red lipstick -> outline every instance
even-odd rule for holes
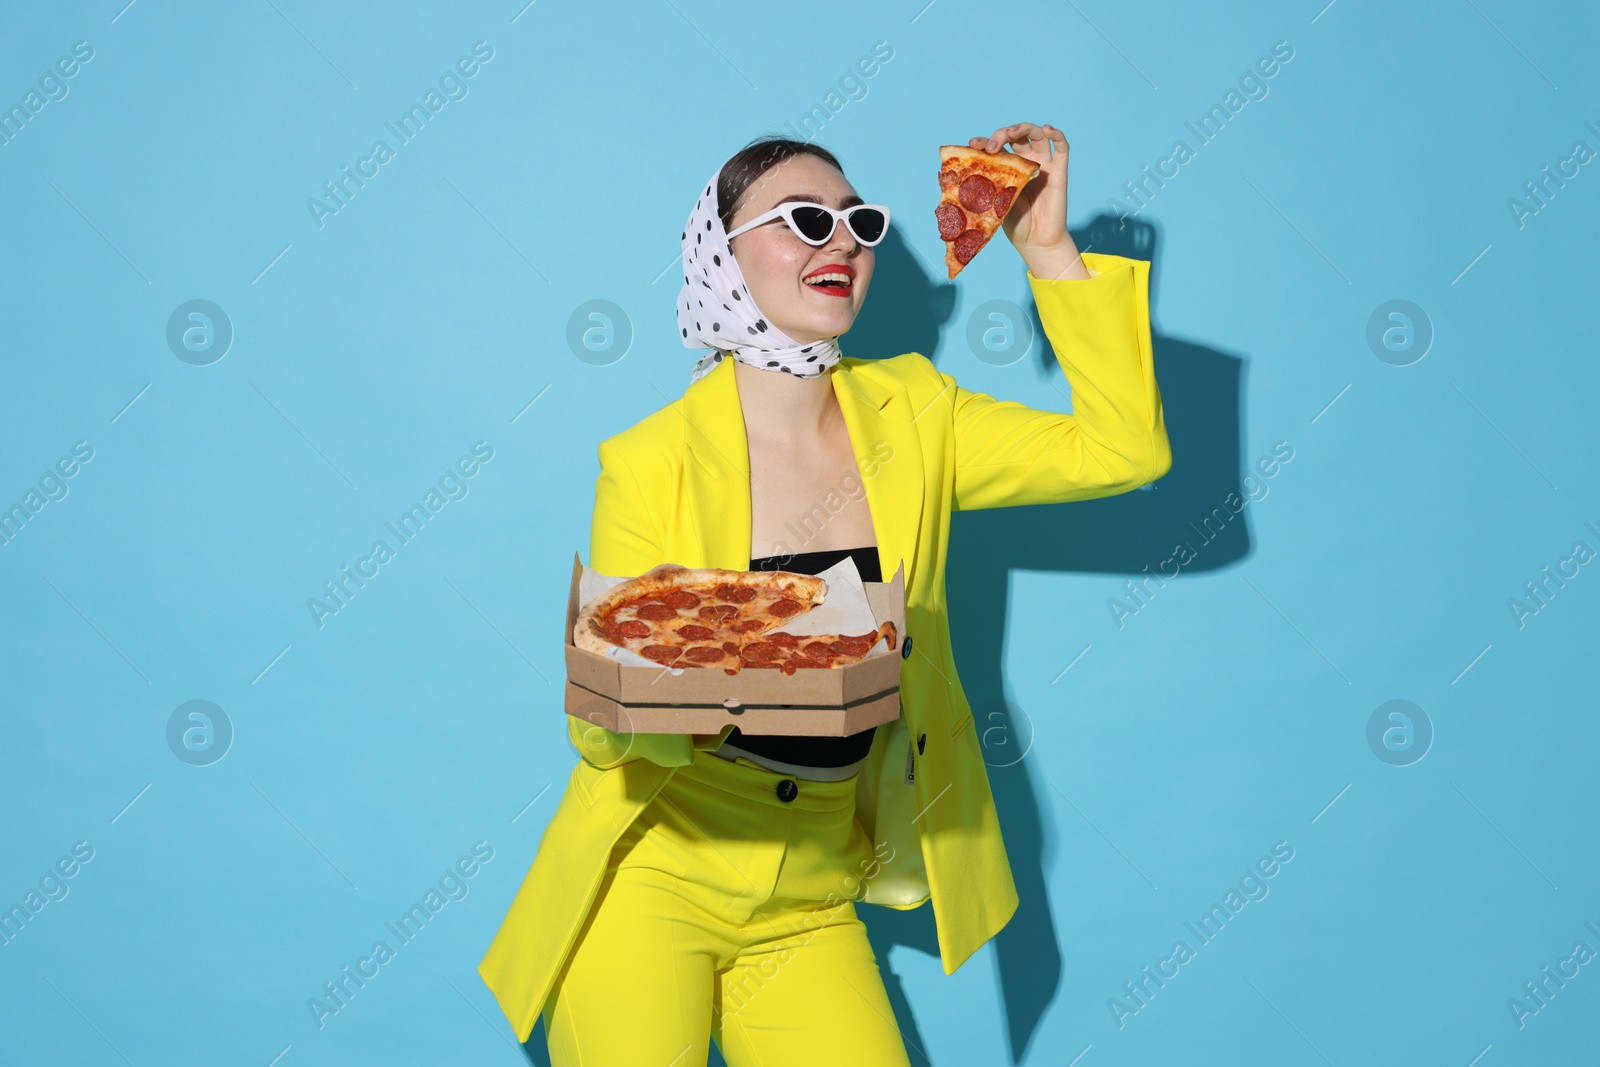
[[[823,295],[838,297],[846,297],[850,295],[855,273],[853,268],[847,264],[838,264],[820,267],[802,276],[802,281],[809,288]],[[826,279],[819,282],[810,279]]]

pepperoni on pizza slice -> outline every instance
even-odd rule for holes
[[[720,648],[721,629],[716,615],[710,615],[698,596],[687,589],[674,589],[663,592],[643,594],[618,604],[603,620],[598,638],[607,643],[624,647],[645,658],[664,665],[704,666],[716,662],[737,663],[736,650],[731,654]]]
[[[897,631],[893,621],[884,621],[876,631],[858,635],[794,635],[784,631],[773,631],[746,645],[742,651],[745,668],[778,668],[787,676],[799,669],[821,669],[839,667],[860,661],[882,637],[891,651],[896,647]]]
[[[940,237],[946,244],[946,262],[952,280],[994,235],[1022,187],[1038,173],[1040,165],[1017,154],[1005,151],[990,153],[962,146],[946,145],[940,147],[940,173],[941,199],[935,211]]]

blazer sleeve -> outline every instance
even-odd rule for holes
[[[1083,253],[1084,264],[1099,274],[1082,280],[1043,280],[1027,273],[1044,332],[1071,387],[1073,413],[1067,416],[961,388],[950,375],[938,372],[952,407],[955,471],[952,509],[963,510],[1064,502],[1114,495],[1153,481],[1170,470],[1171,454],[1153,364],[1148,302],[1148,262],[1105,254]]]
[[[634,577],[663,562],[664,540],[656,523],[656,512],[619,446],[609,438],[598,446],[601,471],[596,484],[591,533],[589,566],[607,576]],[[713,735],[618,733],[568,714],[569,737],[582,758],[602,770],[640,757],[663,766],[682,766],[692,763],[694,749],[717,748],[734,727],[730,726]]]

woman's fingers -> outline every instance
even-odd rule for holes
[[[998,151],[1006,143],[1024,143],[1037,139],[1044,139],[1045,135],[1040,127],[1032,123],[1019,123],[998,129],[989,137],[990,151]]]
[[[1000,128],[988,137],[974,137],[969,140],[969,146],[978,150],[990,152],[999,152],[1008,144],[1016,146],[1015,151],[1044,164],[1053,162],[1067,153],[1068,146],[1065,136],[1061,131],[1047,124],[1043,126],[1024,122]]]

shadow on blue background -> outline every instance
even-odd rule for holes
[[[1230,491],[1240,493],[1241,372],[1238,358],[1161,335],[1157,326],[1159,264],[1155,226],[1101,215],[1073,235],[1080,249],[1151,261],[1152,342],[1174,462],[1156,488],[1071,504],[988,509],[953,515],[945,578],[957,665],[990,766],[989,775],[1019,895],[1018,911],[994,941],[1012,1063],[1023,1060],[1040,1020],[1061,986],[1061,959],[1043,869],[1041,815],[1028,762],[1003,748],[1029,733],[1012,715],[1002,670],[1013,572],[1107,572],[1134,576],[1168,555],[1187,522],[1219,505]],[[907,911],[863,906],[861,912],[881,962],[897,944],[938,958],[937,936],[930,907]],[[1248,509],[1218,537],[1219,549],[1200,555],[1205,567],[1219,567],[1248,553]],[[928,1047],[900,981],[885,964],[885,980],[904,1035],[920,1048]],[[895,321],[935,322],[933,300],[921,305],[885,301]],[[1035,313],[1038,363],[1044,377],[1061,374]],[[893,263],[892,277],[916,275],[912,262]]]

